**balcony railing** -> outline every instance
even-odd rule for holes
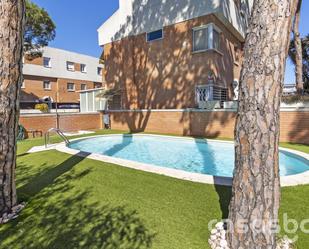
[[[216,100],[221,101],[226,101],[227,99],[227,88],[220,87],[211,85],[204,85],[202,86],[197,86],[196,89],[196,96],[197,102],[203,102]]]

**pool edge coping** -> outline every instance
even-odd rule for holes
[[[132,161],[94,153],[89,153],[67,147],[64,142],[56,145],[55,148],[58,151],[73,155],[76,155],[94,160],[113,164],[124,167],[147,172],[166,176],[178,179],[183,180],[200,183],[217,185],[228,186],[232,186],[232,177],[219,177],[205,174],[189,172],[183,170],[175,169],[149,164]],[[77,138],[70,140],[70,142],[100,137],[121,136],[148,136],[178,139],[193,140],[197,140],[221,143],[234,143],[234,141],[230,141],[210,139],[202,138],[182,137],[152,134],[108,134],[106,135],[100,135]],[[309,170],[302,173],[288,176],[280,176],[280,182],[282,187],[288,187],[309,184]],[[294,154],[303,158],[309,161],[309,154],[291,149],[279,147],[279,150],[288,152]]]

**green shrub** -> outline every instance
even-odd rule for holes
[[[35,107],[36,110],[40,110],[42,112],[48,112],[49,110],[48,105],[44,103],[40,104],[36,104]]]

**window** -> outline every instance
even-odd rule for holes
[[[193,52],[197,52],[204,51],[211,49],[219,50],[220,48],[220,33],[221,31],[213,24],[209,24],[209,25],[198,27],[193,29]]]
[[[68,62],[67,60],[67,70],[72,71],[74,71],[75,70],[74,66],[74,62]]]
[[[159,30],[147,33],[147,42],[149,42],[161,39],[163,38],[163,29],[161,29]]]
[[[105,56],[103,55],[105,55],[104,51],[105,53],[105,48],[103,44],[102,49],[102,53],[100,57],[100,60],[103,61],[105,60]]]
[[[102,88],[102,83],[98,83],[94,82],[94,87],[95,89],[100,88]]]
[[[234,60],[236,63],[240,62],[240,50],[236,45],[234,48],[234,58],[235,56]]]
[[[51,85],[50,81],[44,81],[43,84],[43,88],[46,90],[51,90]]]
[[[75,84],[73,83],[67,83],[67,90],[70,91],[75,91]]]
[[[97,69],[97,74],[102,76],[102,69],[103,68],[99,67]]]
[[[213,48],[217,50],[219,50],[219,46],[220,36],[219,32],[215,29],[213,29]]]
[[[86,73],[86,65],[85,64],[81,64],[80,67],[82,73]]]
[[[87,85],[85,84],[81,84],[81,90],[87,90]]]
[[[43,57],[43,66],[49,68],[51,67],[51,58],[47,57]]]
[[[25,82],[24,79],[21,85],[21,88],[24,89],[25,87]]]
[[[202,28],[194,30],[193,31],[193,50],[196,51],[203,51],[208,49],[209,47],[209,43],[208,45],[209,39],[208,28],[206,27],[207,28]]]

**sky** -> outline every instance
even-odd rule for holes
[[[98,42],[97,30],[103,22],[107,19],[117,10],[119,1],[120,0],[66,0],[32,0],[33,2],[46,9],[56,25],[56,39],[49,44],[50,46],[75,52],[89,55],[97,57],[101,56],[102,49],[99,47]],[[309,34],[309,14],[309,1],[302,1],[302,12],[300,26],[300,31],[302,36]],[[288,58],[285,76],[285,83],[295,83],[295,77],[294,66]]]
[[[62,49],[93,56],[100,57],[102,50],[98,44],[98,39],[97,30],[105,20],[109,18],[118,8],[119,0],[31,0],[33,2],[47,10],[47,11],[56,25],[56,37],[54,41],[50,42],[49,46]]]
[[[300,25],[300,29],[301,37],[303,37],[309,34],[309,14],[308,16],[309,10],[309,1],[307,0],[303,1],[302,2],[301,16]],[[285,74],[285,83],[288,84],[294,84],[295,82],[295,71],[294,66],[290,60],[291,59],[287,59],[287,64]]]

